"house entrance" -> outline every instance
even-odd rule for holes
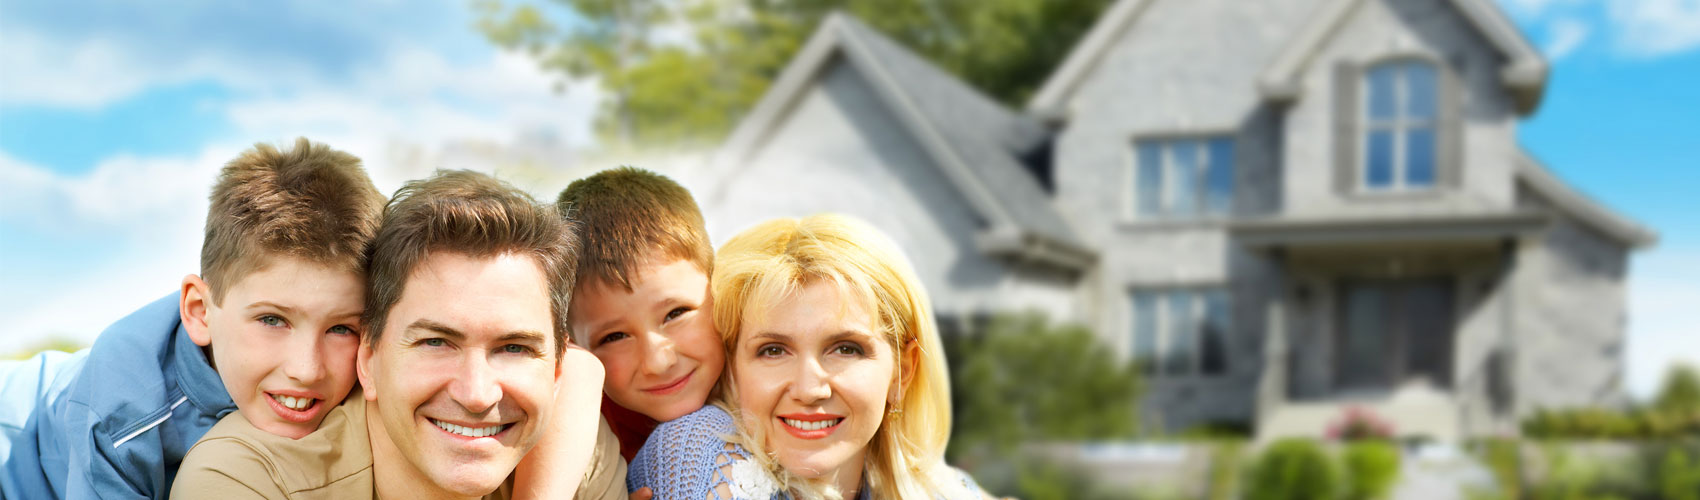
[[[1339,328],[1336,343],[1335,387],[1342,390],[1361,391],[1391,390],[1408,381],[1425,380],[1437,388],[1447,388],[1450,383],[1452,349],[1454,334],[1453,287],[1450,279],[1422,279],[1418,280],[1349,280],[1341,283]]]

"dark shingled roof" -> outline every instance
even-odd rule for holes
[[[839,29],[847,53],[863,70],[875,73],[867,76],[896,113],[906,107],[914,110],[929,130],[911,130],[916,135],[937,133],[943,143],[968,171],[968,179],[945,173],[959,183],[973,182],[987,191],[1006,215],[986,214],[992,221],[1007,220],[1024,233],[1046,236],[1057,242],[1084,248],[1069,225],[1054,208],[1040,183],[1021,161],[1022,157],[1049,140],[1049,131],[1037,120],[1012,111],[851,16],[834,13],[824,20],[822,30]],[[973,193],[963,193],[972,200]],[[953,167],[940,165],[948,171]]]

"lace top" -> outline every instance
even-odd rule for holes
[[[733,418],[719,407],[708,405],[679,419],[662,423],[651,435],[629,466],[627,482],[628,492],[649,486],[656,500],[688,499],[743,500],[792,500],[792,496],[781,489],[775,479],[752,460],[745,460],[751,453],[726,439],[738,433]],[[945,492],[938,500],[982,499],[981,490],[966,473],[952,469],[960,479],[960,488]],[[870,500],[869,488],[863,487],[857,500]],[[730,497],[721,494],[720,485],[725,485]]]

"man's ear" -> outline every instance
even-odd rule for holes
[[[364,398],[368,401],[375,401],[377,393],[376,388],[371,377],[373,351],[371,343],[362,338],[357,351],[356,367],[358,380],[362,387]]]
[[[917,340],[910,337],[902,347],[898,364],[899,370],[898,376],[893,382],[893,388],[888,393],[888,404],[894,406],[900,403],[912,380],[919,364],[919,358],[923,353]]]
[[[208,308],[213,307],[210,287],[205,281],[195,274],[189,274],[184,277],[180,285],[180,320],[192,341],[197,345],[204,347],[209,346],[211,341],[207,323]]]

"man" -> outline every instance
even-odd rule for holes
[[[318,430],[296,441],[262,432],[238,416],[224,419],[190,451],[171,493],[186,498],[512,498],[534,494],[562,496],[575,490],[578,498],[624,498],[624,468],[615,439],[604,422],[592,431],[603,369],[587,351],[567,347],[565,316],[576,269],[577,239],[565,220],[524,193],[481,173],[450,171],[404,185],[386,209],[371,252],[363,318],[365,330],[355,363],[361,387],[326,417]],[[521,483],[531,478],[553,480],[549,491],[533,491],[515,481],[517,467]],[[541,441],[548,441],[537,457],[527,456]]]

